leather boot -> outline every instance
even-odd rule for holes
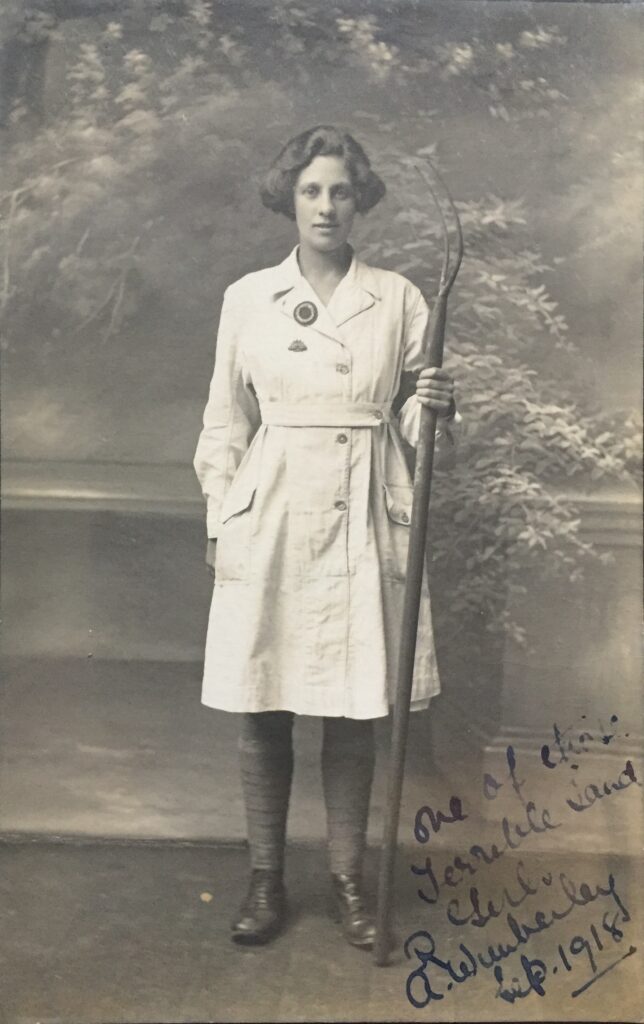
[[[376,929],[374,917],[366,908],[361,885],[361,878],[357,875],[331,874],[334,898],[333,909],[333,916],[341,925],[343,933],[349,943],[359,948],[368,949],[372,948],[375,940]]]
[[[261,945],[269,942],[282,930],[286,916],[286,900],[281,871],[254,869],[251,874],[249,889],[246,898],[242,904],[238,918],[232,924],[232,940],[238,944],[249,945]]]

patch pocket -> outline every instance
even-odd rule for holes
[[[221,516],[221,527],[217,543],[215,571],[216,580],[220,582],[227,580],[245,580],[250,572],[252,524],[254,518],[251,514],[257,487],[256,474],[243,474],[239,481],[234,480],[223,502]]]
[[[413,486],[405,484],[383,484],[387,520],[388,533],[386,548],[385,571],[389,577],[398,580],[405,580],[406,574],[407,558],[413,496]]]

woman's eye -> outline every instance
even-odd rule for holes
[[[311,196],[317,194],[317,189],[313,186],[309,186],[304,189],[306,195]]]

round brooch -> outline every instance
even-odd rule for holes
[[[314,303],[310,301],[302,301],[295,307],[293,315],[296,321],[301,325],[308,326],[314,323],[318,316],[318,311]]]

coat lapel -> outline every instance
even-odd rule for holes
[[[339,327],[366,310],[372,307],[379,296],[371,273],[368,267],[354,257],[348,272],[340,282],[329,303],[329,312],[335,323]]]
[[[374,305],[379,296],[374,277],[369,268],[354,256],[348,272],[338,285],[327,307],[321,301],[309,283],[302,275],[297,262],[297,246],[283,262],[275,268],[274,298],[279,304],[282,314],[287,317],[298,327],[298,322],[295,316],[296,307],[302,302],[313,303],[317,311],[317,319],[307,328],[343,344],[339,329],[342,325]]]

